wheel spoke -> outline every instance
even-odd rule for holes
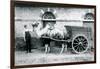
[[[77,45],[75,46],[73,47],[75,47],[79,46]]]
[[[88,42],[86,41],[83,42],[84,44]]]
[[[86,47],[88,45],[86,44],[88,43],[82,45]]]
[[[72,43],[75,44],[79,44],[77,43]]]
[[[82,47],[80,45],[80,50],[83,51]]]
[[[83,42],[85,40],[83,36],[81,39]]]
[[[82,51],[85,50],[85,47],[83,46],[81,46]]]
[[[80,52],[80,48],[79,46],[78,52]]]
[[[84,51],[83,50],[80,44],[79,51],[80,52]]]
[[[87,49],[83,46],[78,47],[80,48],[80,51],[78,52],[81,52]]]
[[[78,36],[77,40],[80,41],[80,38]]]
[[[76,51],[80,50],[79,49],[79,46],[77,46]]]
[[[82,49],[85,50],[86,50],[86,47],[82,46]]]
[[[77,38],[73,41],[79,42]]]

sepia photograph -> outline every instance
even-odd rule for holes
[[[60,64],[62,63],[68,65],[66,64],[81,63],[91,63],[96,61],[95,55],[96,55],[95,51],[96,46],[95,41],[96,41],[95,26],[95,16],[96,18],[95,10],[95,6],[83,6],[79,5],[73,6],[75,5],[56,4],[52,3],[30,2],[19,2],[15,1],[13,7],[13,15],[12,19],[14,19],[13,22],[14,28],[13,26],[14,32],[14,37],[12,41],[14,41],[13,47],[11,46],[13,49],[13,59],[14,64],[17,68],[17,66],[34,65],[32,66],[39,65],[44,65],[44,66],[48,64],[48,65],[53,64]]]

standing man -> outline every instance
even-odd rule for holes
[[[31,36],[30,32],[31,30],[27,28],[27,25],[24,25],[25,30],[24,31],[24,40],[26,43],[26,52],[29,53],[27,52],[31,53]]]

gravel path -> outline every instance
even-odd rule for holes
[[[73,54],[68,51],[61,54],[57,53],[53,53],[55,52],[46,54],[44,52],[36,49],[35,49],[31,51],[33,52],[31,53],[27,53],[24,51],[16,51],[15,54],[15,65],[24,65],[39,64],[45,64],[50,63],[48,64],[53,63],[62,63],[66,62],[64,63],[70,62],[74,62],[89,61],[93,61],[94,59],[94,54],[92,52],[88,52],[83,54]]]

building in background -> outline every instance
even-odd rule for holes
[[[91,32],[89,34],[92,36],[89,36],[89,40],[93,41],[94,39],[93,40],[94,33],[93,35],[94,31],[94,10],[92,9],[84,8],[86,9],[78,8],[67,8],[59,7],[61,8],[55,7],[34,7],[24,6],[26,7],[22,6],[16,6],[15,9],[15,38],[18,39],[18,41],[21,40],[17,38],[19,38],[23,37],[23,32],[25,23],[27,25],[28,25],[29,28],[32,28],[31,24],[35,23],[37,21],[40,25],[41,28],[43,28],[47,25],[45,24],[51,23],[51,26],[54,26],[55,24],[55,27],[61,29],[59,30],[63,30],[64,28],[64,26],[70,26],[74,28],[75,27],[90,27],[87,29]],[[41,46],[41,44],[38,45],[38,43],[42,43],[41,42],[40,40],[36,41],[32,40],[34,41],[33,44],[37,46]],[[75,29],[80,31],[82,30],[79,29]],[[78,33],[80,32],[76,32],[74,33]],[[90,43],[90,45],[94,45],[92,44]],[[34,44],[35,43],[37,44]]]

